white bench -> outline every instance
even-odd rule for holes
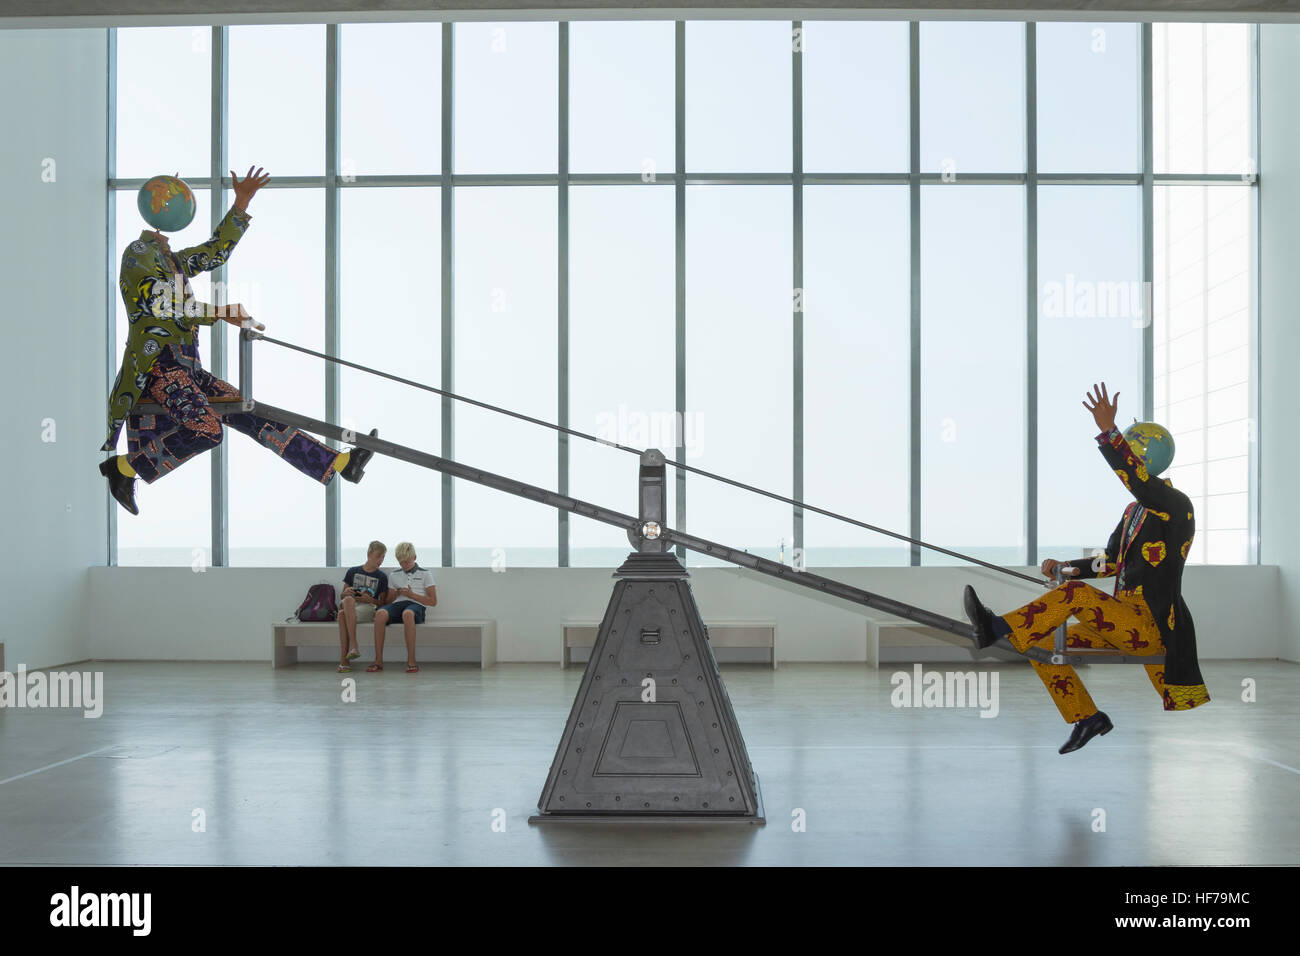
[[[497,659],[497,632],[495,620],[466,620],[434,619],[416,625],[416,646],[432,646],[450,648],[479,648],[481,667],[485,669],[495,664]],[[298,647],[324,647],[339,648],[338,622],[309,622],[285,621],[272,624],[272,667],[277,668],[298,663]],[[404,650],[403,624],[399,621],[388,624],[385,634],[385,649],[389,651],[394,645]],[[374,647],[373,624],[358,624],[358,647]]]
[[[706,623],[707,637],[716,654],[717,649],[758,649],[766,651],[766,658],[774,670],[777,666],[776,643],[776,626],[774,621],[753,621],[719,620]],[[567,620],[563,622],[560,666],[565,669],[573,660],[571,651],[575,649],[585,649],[589,652],[594,646],[600,622],[588,620]]]
[[[3,642],[0,642],[0,672],[5,672],[5,657],[4,650],[5,646]],[[0,709],[3,709],[4,705],[2,700],[0,700]]]
[[[974,643],[946,631],[905,620],[880,620],[868,619],[866,623],[866,662],[869,667],[880,668],[883,651],[892,659],[888,663],[939,661],[951,662],[964,660],[964,656],[974,651]],[[980,658],[1007,661],[1020,659],[1018,655],[1000,648],[994,648],[981,653]]]

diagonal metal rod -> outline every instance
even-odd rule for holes
[[[419,382],[333,356],[249,330],[244,330],[249,339],[256,339],[436,394],[635,455],[640,456],[645,451],[587,433]],[[802,509],[900,540],[1040,586],[1044,583],[1038,579],[990,562],[886,529],[761,488],[671,459],[666,459],[667,465]]]

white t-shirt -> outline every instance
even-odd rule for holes
[[[435,581],[432,572],[416,564],[409,572],[403,571],[400,567],[396,570],[388,573],[389,587],[395,591],[408,587],[415,593],[422,596],[427,596],[430,589],[435,588]],[[410,600],[409,596],[399,595],[396,600]]]

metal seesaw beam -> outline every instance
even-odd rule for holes
[[[252,400],[252,341],[260,335],[248,328],[241,330],[239,345],[239,396],[209,399],[216,404],[240,404],[241,410],[385,455],[624,529],[633,545],[643,541],[641,519],[591,503],[366,434],[356,434],[337,425]],[[857,587],[679,531],[663,527],[658,544],[662,549],[675,544],[812,590],[975,641],[975,629],[969,622],[952,619]],[[993,645],[1048,664],[1079,664],[1087,661],[1162,664],[1163,657],[1137,657],[1100,651],[1068,651],[1031,648],[1021,653],[1004,638]],[[143,414],[168,414],[166,407],[142,402],[133,410]]]
[[[641,537],[642,519],[601,506],[376,437],[344,430],[341,426],[243,397],[240,409],[271,420],[443,473],[623,529],[634,541]],[[686,533],[664,528],[661,540],[787,581],[809,589],[973,640],[974,632],[971,625],[828,578]],[[134,411],[145,414],[168,414],[162,406],[140,403]]]

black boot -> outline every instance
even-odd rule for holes
[[[984,649],[994,644],[997,640],[1010,634],[1010,627],[999,617],[980,602],[972,586],[966,585],[964,592],[964,610],[976,630],[974,638],[977,649]]]
[[[349,452],[349,461],[340,474],[343,479],[353,483],[359,482],[363,476],[365,467],[375,452],[355,446]],[[379,429],[375,428],[368,433],[370,438],[377,437]]]
[[[101,462],[99,467],[100,473],[109,479],[110,492],[122,507],[134,516],[139,514],[134,498],[134,486],[135,478],[122,474],[118,467],[116,456]]]
[[[1108,715],[1099,711],[1096,714],[1078,721],[1073,726],[1072,732],[1066,743],[1059,749],[1058,753],[1063,754],[1080,749],[1093,737],[1099,734],[1105,735],[1114,727]]]

